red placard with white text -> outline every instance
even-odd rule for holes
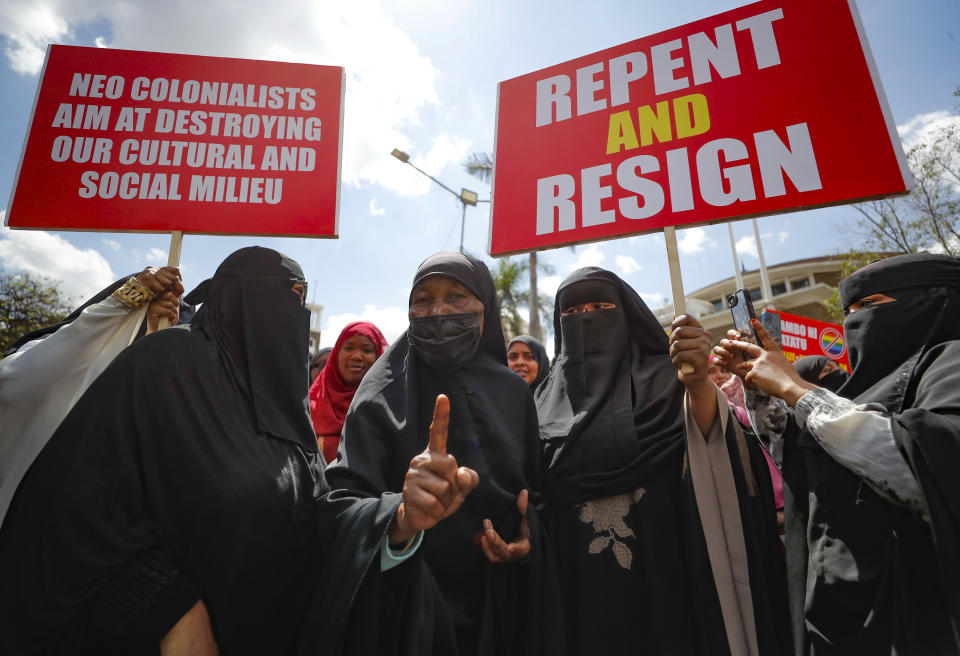
[[[12,228],[130,231],[182,231],[191,233],[337,236],[344,73],[341,67],[54,45],[49,49],[5,222]]]
[[[653,231],[668,226],[704,224],[906,193],[913,184],[853,0],[765,0],[516,78],[499,84],[490,254],[500,255]]]
[[[842,326],[792,314],[773,310],[765,310],[765,312],[779,315],[781,319],[781,347],[785,356],[792,362],[801,357],[811,355],[825,356],[837,361],[845,371],[850,371],[849,359],[844,338]]]

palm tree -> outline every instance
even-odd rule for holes
[[[528,304],[529,309],[528,334],[542,341],[544,339],[538,310],[541,304],[541,300],[538,294],[538,283],[537,279],[538,269],[548,273],[547,265],[538,265],[536,250],[529,253],[529,263],[523,267],[529,274]],[[493,168],[492,156],[488,153],[471,153],[463,164],[469,174],[489,184],[492,180]]]
[[[491,272],[494,282],[500,307],[501,319],[505,334],[505,338],[509,340],[524,332],[524,323],[519,311],[519,306],[526,291],[519,288],[527,262],[505,258],[497,260],[496,265]]]

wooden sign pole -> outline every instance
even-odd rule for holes
[[[171,234],[171,239],[168,257],[167,266],[174,267],[178,267],[179,265],[182,242],[183,235],[183,231],[173,231]],[[161,317],[158,324],[158,330],[162,330],[169,327],[169,321],[167,317]]]
[[[663,231],[667,253],[673,300],[675,317],[686,313],[686,309],[676,236],[674,226],[664,226]],[[683,363],[680,370],[687,375],[695,372],[694,367],[688,363]]]

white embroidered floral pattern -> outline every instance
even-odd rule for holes
[[[591,525],[596,536],[591,542],[588,549],[590,554],[601,554],[607,547],[611,547],[618,564],[625,569],[631,569],[633,557],[632,551],[621,538],[637,538],[636,534],[623,521],[631,506],[637,503],[646,492],[642,487],[633,492],[586,502],[577,506],[580,512],[579,519],[583,522]]]

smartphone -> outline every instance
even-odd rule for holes
[[[735,329],[740,332],[743,340],[756,344],[757,343],[751,323],[751,320],[756,319],[756,315],[748,291],[742,288],[727,297],[727,303],[732,315]]]
[[[772,312],[764,311],[761,314],[761,323],[779,347],[782,343],[781,319],[780,315]]]

